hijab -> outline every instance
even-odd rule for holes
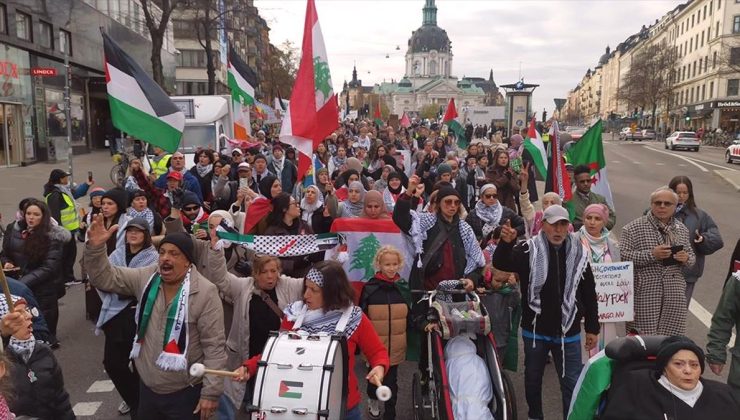
[[[389,217],[388,211],[384,201],[383,196],[380,192],[375,190],[371,190],[366,193],[364,199],[363,207],[361,215],[362,218],[373,219],[367,215],[365,211],[365,206],[371,203],[375,203],[379,204],[381,209],[380,213],[376,219],[388,219]]]
[[[259,192],[264,197],[271,200],[273,198],[271,195],[271,189],[274,183],[277,179],[277,177],[271,174],[268,174],[261,179],[258,186]]]
[[[323,205],[323,196],[319,188],[315,185],[309,185],[305,190],[312,189],[316,192],[316,201],[312,204],[308,203],[305,195],[301,200],[300,207],[302,211],[301,215],[301,219],[307,224],[312,227],[312,217],[315,211],[319,210]]]
[[[349,186],[349,190],[360,190],[360,199],[357,203],[353,203],[348,199],[342,202],[342,208],[341,217],[359,217],[363,214],[364,206],[364,199],[366,192],[361,182],[357,181],[353,181]]]

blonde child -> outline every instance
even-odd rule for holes
[[[384,384],[392,390],[392,398],[385,403],[383,419],[392,419],[396,417],[395,406],[397,400],[396,396],[398,391],[397,376],[398,365],[404,361],[407,347],[407,328],[410,318],[410,295],[407,281],[399,276],[399,271],[404,263],[403,256],[399,250],[392,246],[383,246],[376,253],[374,261],[375,275],[366,282],[360,297],[360,306],[371,321],[378,335],[388,351],[390,359],[390,368],[384,379]],[[368,382],[367,391],[369,416],[373,419],[380,419],[381,403],[376,397],[376,386]]]

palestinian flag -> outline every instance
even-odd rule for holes
[[[301,399],[302,395],[303,382],[291,381],[280,381],[279,387],[279,391],[278,396],[282,398]]]
[[[467,148],[468,143],[465,135],[465,131],[461,124],[457,122],[456,117],[457,119],[458,115],[455,106],[454,98],[451,98],[448,104],[448,106],[443,118],[443,123],[448,126],[448,131],[454,133],[459,148],[463,149]]]
[[[561,197],[564,207],[568,208],[567,203],[572,197],[572,187],[569,175],[565,167],[565,162],[564,157],[559,145],[559,127],[557,121],[554,121],[550,131],[550,164],[548,168],[547,177],[545,188],[545,192],[555,192]]]
[[[332,85],[326,50],[317,14],[314,0],[308,0],[305,20],[301,59],[290,101],[283,119],[280,134],[280,142],[294,146],[299,153],[298,160],[298,181],[302,180],[310,165],[313,153],[319,143],[332,133],[339,125],[339,114],[337,102]]]
[[[113,126],[124,132],[170,152],[177,152],[185,123],[185,115],[172,101],[162,88],[127,54],[107,35],[103,32],[105,62],[106,85]]]
[[[384,124],[382,119],[382,115],[381,110],[380,101],[377,101],[373,116],[375,124],[379,127],[382,127]]]
[[[602,396],[608,389],[611,383],[612,375],[615,363],[612,359],[608,358],[603,350],[588,360],[581,371],[580,375],[575,386],[569,409],[567,420],[590,420],[594,419],[598,411]]]
[[[538,173],[544,178],[547,176],[547,171],[548,163],[547,154],[544,143],[539,133],[536,129],[536,121],[535,117],[532,117],[526,137],[524,141],[524,147],[529,153],[531,155]]]
[[[227,83],[231,93],[232,99],[242,105],[253,105],[255,101],[255,92],[256,78],[254,74],[247,64],[238,56],[233,48],[230,48],[228,58],[228,68]]]
[[[602,138],[602,121],[598,120],[594,125],[590,127],[576,143],[570,148],[567,154],[567,159],[574,167],[580,165],[585,165],[589,167],[592,178],[592,191],[606,198],[607,202],[612,210],[614,206],[613,198],[608,179],[606,163]]]

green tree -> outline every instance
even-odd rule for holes
[[[439,106],[434,104],[429,104],[424,106],[423,106],[420,112],[420,117],[426,119],[436,119],[439,111]]]
[[[364,270],[364,279],[369,279],[375,274],[375,270],[373,264],[376,252],[379,249],[381,245],[375,235],[372,233],[360,240],[358,248],[352,253],[350,270]]]

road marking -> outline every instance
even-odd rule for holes
[[[95,415],[97,411],[103,403],[98,401],[99,402],[84,402],[76,403],[73,408],[73,411],[76,416],[91,416]]]
[[[692,298],[689,305],[689,310],[701,323],[705,325],[708,330],[711,326],[712,314],[694,299]],[[736,334],[732,333],[730,341],[728,345],[729,347],[733,347],[736,339]]]
[[[655,165],[658,166],[663,166],[666,164],[661,162],[656,162]]]
[[[632,163],[636,165],[640,165],[642,163],[638,161],[633,161]]]
[[[685,167],[688,165],[684,164],[678,164],[679,167]]]
[[[695,166],[704,172],[709,172],[709,170],[690,159],[686,157],[677,155],[672,153],[670,153],[660,150],[658,150],[646,145],[642,146],[647,149],[651,150],[655,152],[664,154],[678,158],[683,160]]]
[[[730,167],[710,162],[694,157],[685,157],[687,159],[688,159],[708,165],[735,172],[739,171],[738,170]],[[661,151],[648,146],[644,146],[658,152],[671,154],[673,156],[684,158],[684,157],[684,156],[680,156],[675,154]]]
[[[618,164],[622,162],[617,160],[613,160],[611,161],[610,162],[610,163],[614,163]]]
[[[111,380],[100,380],[93,382],[86,392],[89,393],[93,393],[110,392],[115,389],[114,385]]]

